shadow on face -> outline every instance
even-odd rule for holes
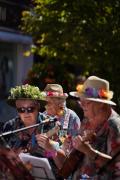
[[[19,116],[21,120],[24,124],[25,126],[29,126],[35,124],[37,120],[37,118],[39,111],[40,106],[38,102],[33,100],[17,100],[16,103],[16,108]]]
[[[48,115],[54,115],[52,116],[59,115],[60,112],[63,111],[64,111],[65,104],[65,100],[60,98],[56,98],[52,97],[53,98],[47,97],[47,103],[45,107]]]

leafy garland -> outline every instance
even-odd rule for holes
[[[14,87],[16,88],[11,88],[10,93],[10,97],[9,95],[8,99],[22,99],[27,98],[37,100],[45,100],[45,96],[43,92],[40,91],[38,87],[27,84],[23,85]]]

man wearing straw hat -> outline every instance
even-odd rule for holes
[[[107,80],[94,76],[89,76],[84,84],[77,87],[77,91],[73,92],[70,92],[70,95],[80,98],[81,107],[83,108],[85,119],[82,124],[81,129],[81,137],[80,135],[75,138],[72,143],[74,148],[83,153],[84,157],[83,161],[80,162],[79,167],[74,176],[74,179],[83,179],[86,175],[87,179],[97,177],[97,179],[112,180],[116,180],[120,179],[120,168],[119,164],[120,156],[116,156],[114,155],[120,151],[120,116],[116,113],[112,107],[116,105],[112,100],[113,96],[113,92],[109,88],[109,83]],[[84,140],[88,133],[96,133],[95,139],[87,142]],[[103,172],[99,170],[104,166]],[[114,157],[111,162],[110,157]]]
[[[61,85],[57,84],[47,84],[44,90],[46,97],[46,107],[45,105],[46,111],[43,113],[46,115],[53,116],[51,117],[56,117],[60,124],[61,128],[58,135],[59,137],[57,137],[57,141],[60,141],[60,137],[62,138],[63,137],[66,135],[75,136],[78,134],[79,134],[80,125],[81,123],[79,118],[76,113],[72,110],[66,107],[66,99],[68,96],[68,94],[63,92],[63,89]],[[38,135],[37,138],[39,145],[42,146],[41,141],[41,136],[43,135]],[[44,147],[42,148],[46,148],[48,147]]]
[[[68,96],[68,94],[63,92],[63,89],[61,85],[57,84],[47,84],[44,90],[46,97],[47,95],[46,102],[47,100],[46,107],[45,105],[46,111],[43,113],[46,115],[53,116],[51,117],[56,117],[61,127],[58,134],[55,134],[57,135],[53,137],[54,142],[55,141],[51,146],[51,141],[48,137],[43,134],[37,135],[37,141],[40,147],[41,147],[46,150],[46,154],[48,155],[48,158],[54,158],[54,157],[59,149],[63,149],[66,154],[68,153],[71,148],[70,141],[71,143],[71,137],[74,136],[78,135],[80,132],[80,125],[81,123],[79,118],[76,113],[72,110],[66,107],[66,100]],[[56,175],[56,171],[55,169],[56,179],[61,178],[61,177]],[[65,143],[64,141],[65,137],[67,137]]]
[[[74,96],[79,98],[81,106],[83,109],[85,118],[82,122],[80,130],[81,134],[72,139],[73,150],[78,150],[74,152],[79,151],[78,155],[79,159],[77,157],[77,163],[80,163],[75,168],[68,164],[70,159],[70,153],[67,158],[63,150],[58,150],[54,159],[55,163],[60,170],[59,172],[61,176],[67,178],[73,172],[73,180],[91,179],[94,180],[119,180],[120,178],[120,120],[120,116],[115,112],[113,108],[116,104],[111,100],[113,96],[113,92],[109,88],[109,83],[107,80],[94,76],[89,76],[83,84],[78,86],[76,91],[70,93],[70,95]],[[76,160],[73,155],[73,160]]]

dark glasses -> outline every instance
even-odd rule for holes
[[[24,112],[29,113],[33,113],[35,111],[35,107],[19,107],[21,108],[17,108],[18,113],[26,113]]]

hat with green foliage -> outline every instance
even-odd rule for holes
[[[14,87],[16,88],[11,88],[10,91],[10,96],[8,97],[7,102],[9,105],[15,106],[15,101],[21,99],[28,99],[38,101],[43,101],[44,103],[45,99],[45,96],[43,92],[39,90],[39,88],[38,87],[26,84],[24,85]]]

